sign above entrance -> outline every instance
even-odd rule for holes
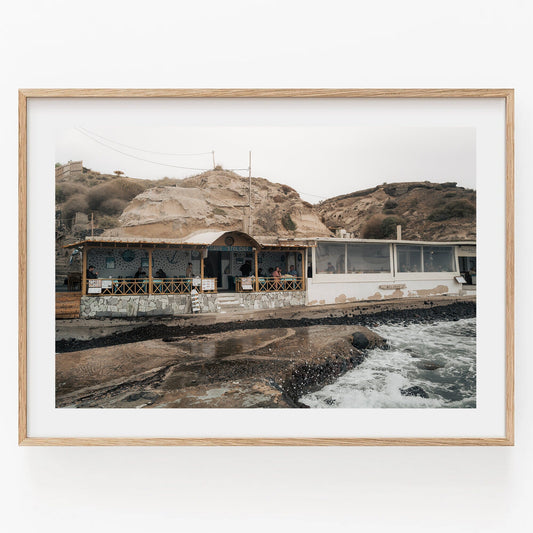
[[[253,247],[241,246],[208,246],[208,250],[211,251],[245,251],[245,252],[249,251],[253,251]]]

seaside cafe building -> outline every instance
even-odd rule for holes
[[[202,312],[220,312],[226,302],[243,309],[268,309],[293,306],[334,304],[364,300],[379,300],[436,295],[461,295],[476,288],[460,269],[475,262],[475,242],[429,242],[340,238],[289,238],[252,236],[240,231],[219,231],[194,234],[183,239],[93,237],[65,246],[82,251],[81,317],[126,317],[188,314],[195,310]],[[98,276],[94,279],[87,279],[87,268],[92,265]],[[272,275],[277,266],[281,269],[281,276]],[[192,305],[193,296],[198,303],[196,308]]]

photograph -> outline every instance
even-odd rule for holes
[[[476,294],[477,128],[462,126],[363,125],[203,126],[125,125],[93,122],[62,130],[55,140],[55,409],[283,408],[288,409],[475,409],[477,405]]]

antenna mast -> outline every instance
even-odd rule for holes
[[[249,227],[249,234],[252,235],[252,205],[251,201],[252,197],[251,173],[252,155],[251,149],[249,152],[249,164],[248,168],[249,174]]]

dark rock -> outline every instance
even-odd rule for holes
[[[422,361],[416,364],[417,367],[423,370],[436,370],[443,367],[445,365],[428,361]]]
[[[418,386],[413,386],[406,389],[400,389],[401,394],[404,396],[415,396],[425,398],[429,398],[429,396],[425,390]]]
[[[352,344],[355,348],[360,349],[365,349],[369,347],[370,343],[368,337],[364,334],[360,332],[357,332],[353,334],[352,340]]]

